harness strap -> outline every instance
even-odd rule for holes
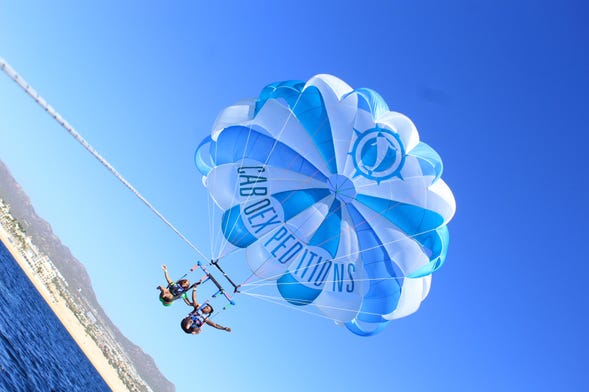
[[[173,282],[167,286],[168,289],[175,299],[179,299],[180,298],[185,294],[186,294],[188,290],[186,290],[180,285],[176,282]]]
[[[195,310],[189,314],[192,320],[197,326],[199,328],[203,326],[206,322],[207,319],[212,315],[213,311],[210,313],[206,314],[206,316],[203,315],[202,310],[207,306],[211,307],[211,309],[213,309],[208,300],[207,300]]]

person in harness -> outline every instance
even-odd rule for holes
[[[231,328],[220,325],[209,319],[214,310],[212,306],[208,303],[204,303],[203,305],[198,304],[196,297],[196,289],[193,287],[192,296],[192,301],[187,301],[188,305],[193,306],[193,311],[189,313],[186,317],[181,320],[181,327],[184,332],[188,334],[197,334],[201,333],[201,329],[205,324],[227,332],[231,332]]]
[[[169,277],[166,265],[162,265],[162,270],[164,271],[164,275],[167,282],[167,287],[159,286],[155,288],[160,291],[159,299],[164,306],[171,306],[174,301],[180,298],[182,298],[186,304],[191,305],[191,303],[188,298],[187,292],[192,288],[201,283],[200,281],[190,285],[190,281],[187,279],[181,279],[176,282]]]

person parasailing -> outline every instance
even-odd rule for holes
[[[155,288],[160,291],[159,299],[164,306],[171,306],[175,300],[182,298],[186,304],[190,306],[192,304],[188,298],[187,292],[192,288],[200,284],[202,280],[190,285],[190,280],[182,278],[177,281],[174,281],[169,277],[166,265],[162,265],[162,269],[164,272],[164,276],[167,282],[167,287],[159,286]]]
[[[192,301],[187,300],[186,303],[193,307],[193,309],[186,317],[181,320],[181,327],[184,332],[188,334],[197,334],[201,333],[201,328],[206,324],[218,329],[223,330],[227,332],[231,332],[231,328],[220,325],[210,320],[210,317],[214,311],[212,306],[207,302],[201,305],[197,302],[196,289],[194,286],[192,293]]]

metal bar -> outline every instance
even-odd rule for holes
[[[238,288],[241,286],[236,284],[233,281],[225,272],[221,267],[219,264],[219,260],[218,259],[216,260],[211,260],[211,264],[215,266],[223,275],[226,279],[234,288],[234,293],[238,293],[239,292]]]

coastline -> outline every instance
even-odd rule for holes
[[[10,237],[9,233],[0,224],[0,239],[48,305],[89,360],[111,390],[116,391],[127,391],[129,390],[119,377],[117,371],[108,361],[97,344],[86,332],[84,327],[62,299],[56,296],[52,296],[49,292],[47,288],[35,274],[19,252]]]

